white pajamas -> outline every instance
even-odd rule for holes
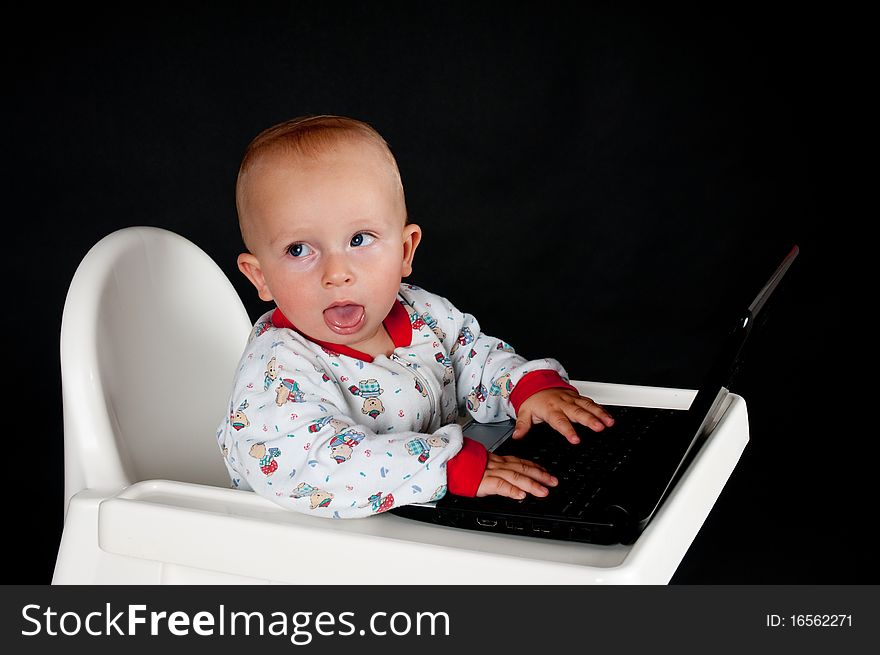
[[[543,371],[541,388],[566,385],[567,375],[559,363],[551,359],[527,361],[501,340],[482,334],[475,318],[456,309],[448,300],[411,285],[401,284],[398,301],[384,323],[396,346],[392,355],[371,357],[342,346],[316,343],[297,332],[278,310],[268,312],[257,321],[236,372],[227,415],[216,433],[234,487],[253,490],[288,509],[335,518],[363,517],[404,504],[440,499],[447,491],[447,462],[461,451],[464,438],[456,417],[465,411],[482,423],[516,417],[509,394],[526,374]]]

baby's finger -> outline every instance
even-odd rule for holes
[[[532,494],[539,497],[543,497],[549,495],[549,489],[530,476],[513,469],[503,468],[499,468],[492,471],[492,477],[501,479],[508,482],[519,491]],[[524,498],[524,494],[515,493],[509,497]]]
[[[531,414],[524,413],[519,415],[516,419],[514,430],[512,437],[514,439],[520,439],[528,432],[532,424]]]
[[[570,443],[575,444],[580,443],[580,438],[563,410],[556,410],[547,419],[547,423],[566,438]]]
[[[498,495],[519,500],[526,498],[526,493],[508,481],[494,475],[484,477],[478,489],[477,496],[482,497],[490,495]]]
[[[492,470],[503,468],[516,471],[533,478],[539,482],[555,487],[558,483],[558,479],[547,471],[545,467],[535,462],[529,460],[525,460],[514,456],[501,456],[490,453],[487,463],[487,469]]]
[[[585,407],[580,404],[566,406],[563,410],[567,417],[571,420],[587,427],[597,432],[603,430],[606,426],[602,419],[594,413],[589,407]]]
[[[614,424],[614,419],[608,411],[601,405],[597,403],[590,398],[584,397],[580,397],[576,402],[581,407],[599,419],[605,426],[609,427]]]

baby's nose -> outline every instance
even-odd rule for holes
[[[328,287],[346,285],[352,284],[354,280],[354,275],[351,267],[347,259],[344,255],[334,255],[332,254],[326,257],[323,275],[323,286]]]

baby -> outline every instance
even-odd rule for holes
[[[240,165],[235,199],[246,252],[238,256],[238,266],[263,299],[276,305],[256,322],[236,372],[227,415],[216,434],[234,487],[253,490],[288,509],[335,518],[363,517],[409,503],[435,500],[447,493],[469,496],[502,495],[522,500],[528,494],[545,497],[559,481],[534,462],[487,453],[483,445],[464,437],[457,419],[466,412],[482,423],[516,418],[514,438],[522,438],[533,423],[546,422],[573,443],[579,442],[571,421],[598,431],[614,423],[607,411],[569,385],[564,369],[553,359],[525,361],[505,342],[482,333],[476,318],[455,308],[447,299],[406,283],[423,232],[408,220],[400,173],[387,143],[370,125],[346,117],[316,116],[290,120],[263,131],[250,143]]]

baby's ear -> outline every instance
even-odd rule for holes
[[[421,240],[422,232],[420,227],[415,224],[408,224],[404,226],[403,235],[403,248],[402,277],[408,277],[412,272],[412,264],[415,252]]]
[[[249,253],[243,253],[238,256],[237,262],[239,270],[248,278],[255,287],[261,300],[268,301],[272,301],[274,298],[268,286],[265,281],[258,259],[253,255]]]

